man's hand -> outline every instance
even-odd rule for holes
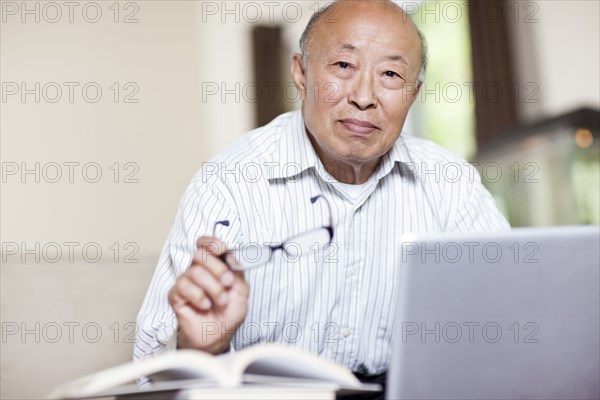
[[[246,316],[249,289],[242,272],[232,272],[218,256],[226,249],[224,243],[217,239],[209,237],[202,237],[197,242],[198,248],[188,270],[178,278],[169,293],[169,301],[174,310],[179,323],[178,348],[192,348],[218,354],[228,349],[233,335]],[[227,261],[233,264],[235,262],[231,256]]]

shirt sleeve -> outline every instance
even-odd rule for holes
[[[448,228],[448,232],[470,232],[475,233],[496,232],[509,230],[510,226],[503,214],[500,212],[492,196],[482,183],[479,173],[473,168],[473,172],[461,193],[460,200]]]
[[[206,179],[201,170],[188,187],[182,199],[172,228],[161,253],[157,266],[137,318],[137,334],[133,357],[134,361],[139,361],[149,357],[155,356],[176,348],[177,320],[174,312],[168,301],[168,294],[178,276],[186,271],[196,250],[196,242],[199,237],[212,234],[215,221],[229,220],[229,226],[217,225],[215,235],[223,240],[230,247],[241,240],[240,222],[224,184],[215,178]]]

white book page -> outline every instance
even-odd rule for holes
[[[136,380],[140,376],[151,376],[155,381],[174,380],[172,379],[210,378],[222,385],[228,385],[230,379],[224,366],[212,355],[196,351],[182,350],[166,353],[159,357],[147,359],[141,362],[124,364],[95,373],[58,387],[50,394],[49,399],[69,398],[90,396]]]
[[[357,388],[361,386],[360,381],[346,368],[312,354],[294,348],[273,344],[258,344],[237,352],[233,355],[224,355],[219,357],[231,371],[232,376],[243,376],[244,374],[306,379],[337,383],[344,387]]]

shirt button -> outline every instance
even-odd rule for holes
[[[353,276],[354,276],[356,272],[356,268],[351,268],[349,271],[350,275]]]
[[[349,337],[350,335],[350,331],[347,329],[346,328],[343,332],[343,336],[345,337]]]

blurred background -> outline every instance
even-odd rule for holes
[[[0,398],[43,398],[54,386],[88,373],[129,360],[135,336],[135,317],[185,188],[198,168],[239,136],[284,111],[301,106],[289,74],[289,59],[310,16],[327,2],[309,1],[93,1],[59,2],[2,0],[0,38],[1,128],[1,318],[2,324]],[[474,163],[513,227],[600,223],[600,10],[598,1],[452,1],[400,2],[427,36],[430,58],[427,77],[405,127],[406,133],[431,139]]]

